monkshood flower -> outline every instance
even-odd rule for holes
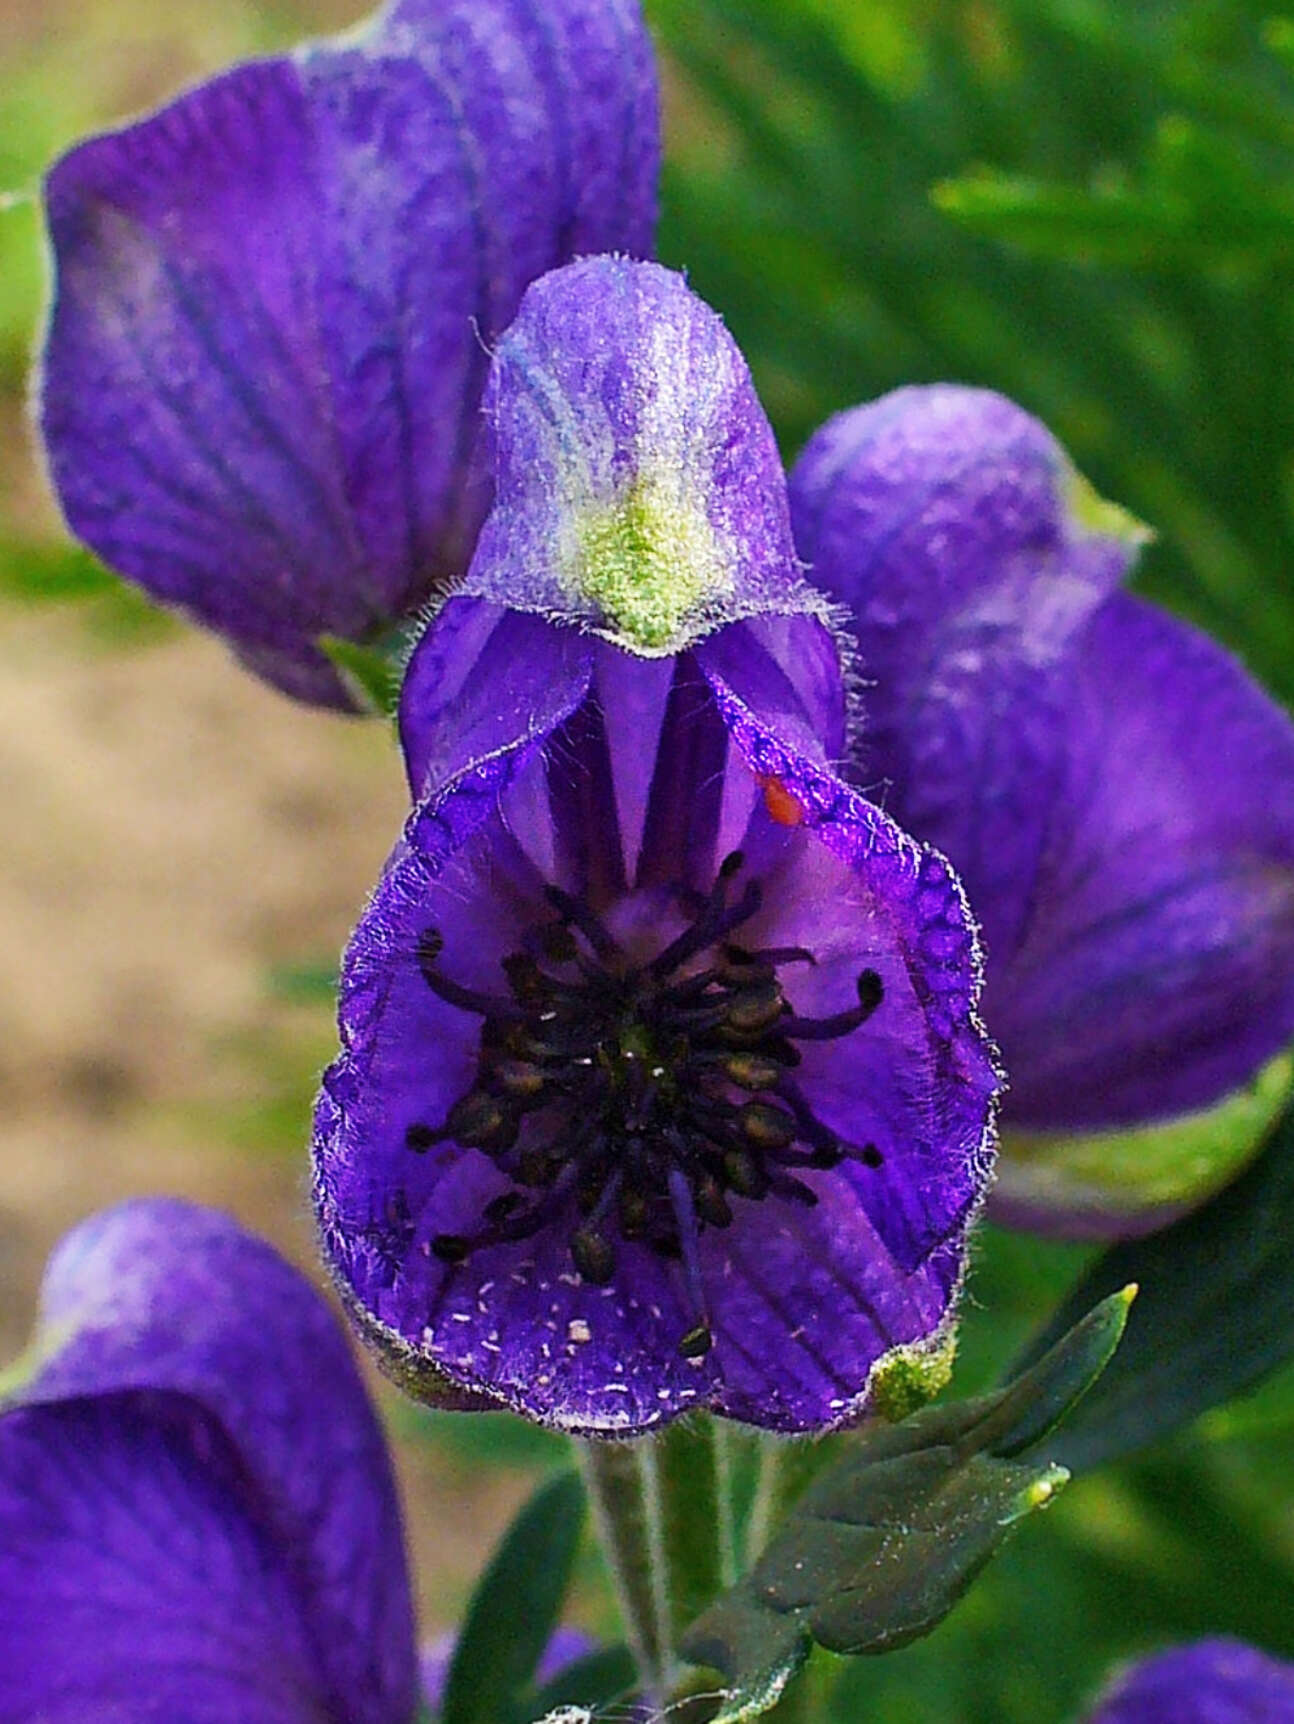
[[[1194,629],[1119,589],[1144,533],[1125,514],[1095,499],[1044,426],[998,395],[938,385],[904,389],[828,422],[809,443],[790,479],[797,545],[817,582],[851,610],[866,694],[856,776],[910,830],[951,857],[985,933],[986,1015],[1010,1073],[997,1201],[1007,1215],[1070,1232],[1119,1233],[1161,1223],[1226,1180],[1278,1105],[1289,1071],[1270,1064],[1294,1035],[1294,727],[1230,656]]]
[[[402,694],[401,727],[416,808],[354,936],[342,973],[340,1057],[326,1076],[316,1118],[316,1192],[326,1256],[362,1331],[410,1391],[466,1404],[499,1402],[573,1432],[632,1435],[700,1406],[784,1431],[827,1428],[946,1366],[948,1331],[964,1264],[966,1230],[988,1178],[996,1067],[978,1021],[975,933],[955,875],[832,771],[845,742],[845,694],[821,599],[798,578],[777,449],[740,354],[715,315],[664,269],[604,257],[573,265],[536,283],[497,350],[486,400],[497,449],[496,499],[463,591],[445,606],[415,651]]]
[[[364,29],[222,74],[140,122],[82,144],[54,165],[45,187],[56,277],[37,406],[54,484],[71,528],[115,569],[227,637],[247,665],[298,698],[340,706],[349,700],[318,637],[372,638],[464,572],[490,496],[479,409],[489,346],[511,320],[528,282],[581,252],[651,251],[660,143],[655,65],[636,0],[394,0]]]
[[[1118,1678],[1086,1724],[1294,1724],[1294,1665],[1232,1640],[1213,1639],[1163,1653],[1138,1663]]]
[[[6,1724],[276,1724],[413,1724],[419,1685],[410,1592],[399,1511],[387,1449],[343,1331],[316,1292],[272,1250],[220,1214],[170,1200],[140,1200],[103,1213],[75,1229],[53,1254],[43,1283],[37,1335],[27,1362],[8,1377],[0,1430],[0,1722]]]

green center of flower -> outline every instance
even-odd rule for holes
[[[482,1018],[476,1079],[439,1126],[411,1125],[404,1140],[417,1153],[447,1140],[488,1154],[510,1183],[485,1207],[476,1233],[436,1235],[431,1248],[444,1263],[459,1264],[480,1248],[531,1237],[549,1224],[568,1228],[571,1259],[584,1280],[603,1286],[615,1277],[620,1247],[630,1240],[681,1263],[694,1320],[678,1343],[684,1357],[701,1358],[712,1345],[696,1247],[701,1230],[731,1225],[734,1199],[758,1201],[774,1196],[812,1207],[818,1199],[802,1172],[834,1168],[849,1156],[874,1169],[883,1161],[874,1144],[848,1145],[818,1119],[793,1074],[802,1061],[798,1041],[842,1038],[862,1026],[882,1002],[882,980],[869,968],[857,977],[857,1004],[824,1018],[803,1017],[787,1001],[780,971],[816,960],[802,947],[751,949],[733,938],[761,905],[759,881],[730,896],[743,858],[727,857],[709,894],[680,894],[691,921],[648,962],[634,962],[591,909],[554,887],[547,894],[555,917],[536,925],[503,964],[508,994],[488,995],[457,983],[439,967],[444,944],[438,929],[425,932],[417,954],[422,976],[439,999]]]

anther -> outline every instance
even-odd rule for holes
[[[679,1340],[678,1350],[683,1359],[698,1360],[703,1358],[712,1350],[713,1338],[709,1323],[702,1322],[686,1332]]]
[[[636,1187],[623,1186],[619,1195],[618,1210],[620,1230],[625,1240],[641,1238],[646,1232],[649,1220],[650,1209],[646,1195]]]
[[[758,1092],[771,1088],[781,1076],[782,1069],[778,1062],[763,1055],[751,1052],[739,1052],[727,1056],[721,1063],[721,1070],[737,1087],[752,1092]]]
[[[445,1133],[463,1146],[498,1152],[512,1147],[516,1140],[518,1129],[518,1120],[498,1099],[481,1090],[473,1090],[458,1099],[448,1111]]]
[[[580,1227],[572,1235],[570,1241],[571,1256],[576,1268],[584,1279],[595,1285],[605,1286],[613,1279],[616,1265],[616,1254],[610,1242],[600,1233],[589,1227]]]
[[[762,1198],[768,1190],[768,1178],[760,1169],[754,1157],[743,1149],[731,1148],[724,1152],[722,1162],[724,1176],[728,1187],[741,1197]]]
[[[752,988],[747,988],[733,998],[728,1007],[725,1018],[726,1027],[743,1035],[756,1034],[771,1027],[783,1013],[786,1002],[780,986],[774,979]]]
[[[757,1149],[775,1151],[787,1148],[795,1141],[796,1125],[793,1118],[776,1107],[755,1100],[744,1104],[738,1111],[737,1123],[744,1136]]]
[[[724,1229],[732,1223],[732,1212],[718,1181],[713,1175],[705,1174],[697,1181],[694,1193],[694,1202],[697,1215],[708,1225]]]
[[[546,1086],[546,1078],[542,1068],[530,1062],[513,1059],[500,1059],[489,1068],[489,1077],[508,1097],[519,1100],[530,1099],[540,1094]]]

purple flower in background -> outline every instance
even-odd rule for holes
[[[654,59],[636,0],[393,0],[366,29],[280,58],[238,66],[142,121],[79,146],[52,168],[46,190],[56,276],[38,405],[54,483],[71,528],[114,568],[226,636],[248,666],[300,699],[345,706],[348,698],[317,638],[375,636],[464,572],[490,496],[479,409],[489,346],[510,321],[529,281],[581,252],[651,250],[659,150]]]
[[[1160,1654],[1135,1665],[1119,1677],[1088,1720],[1088,1724],[1294,1724],[1294,1664],[1275,1659],[1241,1642],[1215,1638]]]
[[[485,403],[496,433],[496,500],[461,597],[449,601],[414,653],[400,719],[416,807],[348,950],[340,999],[342,1053],[325,1078],[316,1123],[316,1191],[326,1255],[363,1333],[412,1391],[469,1405],[500,1402],[574,1432],[634,1434],[699,1406],[780,1430],[815,1430],[855,1418],[871,1392],[938,1381],[965,1256],[966,1232],[989,1176],[995,1063],[976,1016],[975,934],[954,874],[836,776],[846,703],[821,600],[798,579],[777,449],[740,355],[715,314],[657,266],[594,258],[543,279],[498,347]]]
[[[1271,1071],[1243,1101],[1251,1117],[1191,1120],[1251,1082],[1294,1036],[1294,727],[1233,659],[1191,627],[1118,590],[1143,534],[1128,517],[1093,497],[1046,428],[1004,399],[982,391],[940,386],[905,389],[832,420],[811,439],[790,480],[797,546],[816,581],[851,610],[866,691],[855,772],[898,821],[952,858],[984,930],[987,968],[985,1012],[1009,1071],[999,1189],[1005,1213],[1068,1232],[1124,1232],[1160,1223],[1226,1178],[1278,1104],[1288,1073]],[[1114,1135],[1187,1117],[1180,1135]]]
[[[317,1293],[271,1249],[219,1214],[173,1200],[126,1202],[80,1225],[57,1249],[46,1272],[32,1362],[0,1415],[0,1724],[179,1724],[319,1724],[411,1724],[417,1702],[418,1670],[400,1516],[385,1442],[343,1333]]]

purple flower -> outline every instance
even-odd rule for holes
[[[463,1403],[500,1402],[574,1432],[634,1434],[699,1406],[782,1430],[815,1430],[855,1418],[870,1394],[939,1379],[972,1216],[988,1179],[996,1067],[975,1015],[978,975],[974,932],[956,878],[832,770],[845,738],[844,692],[821,602],[798,578],[777,451],[740,355],[719,321],[675,276],[651,265],[595,258],[535,284],[497,351],[487,399],[497,450],[496,500],[467,581],[418,646],[404,688],[400,723],[417,806],[352,940],[341,986],[342,1054],[326,1076],[316,1118],[316,1193],[327,1257],[358,1324],[407,1388]]]
[[[365,30],[224,73],[141,122],[82,144],[53,167],[46,188],[57,275],[38,405],[54,482],[71,528],[113,567],[229,638],[246,664],[296,697],[338,706],[348,699],[317,638],[377,635],[465,571],[490,495],[478,413],[489,345],[509,322],[529,281],[582,251],[651,249],[659,150],[656,75],[637,0],[393,0]]]
[[[1139,1663],[1120,1676],[1089,1719],[1087,1724],[1294,1724],[1294,1665],[1232,1640],[1214,1639],[1166,1652]]]
[[[137,1724],[312,1724],[411,1724],[419,1681],[398,1502],[383,1437],[342,1331],[315,1291],[275,1253],[224,1216],[170,1200],[125,1203],[82,1224],[59,1246],[46,1272],[36,1341],[0,1418],[0,1724],[76,1724],[109,1719]]]
[[[985,1011],[1010,1073],[1000,1191],[1011,1211],[1068,1231],[1118,1232],[1161,1222],[1231,1172],[1207,1130],[1124,1142],[1111,1135],[1200,1114],[1247,1084],[1294,1036],[1294,727],[1233,659],[1189,626],[1118,590],[1144,532],[1088,491],[1046,428],[1004,399],[981,391],[943,386],[905,389],[833,419],[812,438],[790,481],[797,545],[815,580],[852,612],[867,712],[855,770],[897,820],[952,858],[984,930],[988,972]],[[1260,1117],[1282,1085],[1272,1082],[1253,1103]]]

